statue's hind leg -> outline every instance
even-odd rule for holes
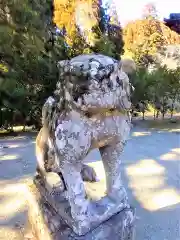
[[[102,147],[99,149],[101,154],[102,159],[105,170],[106,175],[107,195],[113,199],[118,201],[127,202],[127,198],[126,191],[123,185],[121,177],[121,170],[122,172],[121,165],[121,161],[120,156],[122,152],[124,147],[124,143],[122,142],[117,142],[119,143],[114,143],[111,145],[109,145]]]

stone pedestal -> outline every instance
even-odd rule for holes
[[[72,229],[63,219],[61,214],[59,214],[54,203],[51,202],[52,198],[48,201],[47,196],[47,190],[43,187],[36,181],[36,194],[34,191],[35,200],[32,206],[29,210],[29,224],[35,239],[42,240],[46,239],[47,240],[107,240],[111,239],[116,240],[134,240],[134,229],[135,213],[134,209],[130,207],[124,209],[120,212],[111,217],[110,219],[104,222],[94,229],[93,229],[86,234],[82,236],[78,236]],[[88,182],[87,187],[92,194],[92,199],[99,198],[99,194],[103,195],[103,193],[97,192],[95,193],[91,187],[92,186]],[[58,208],[62,206],[62,209],[66,209],[65,208],[63,201],[61,202],[57,202]],[[99,188],[103,189],[104,183],[100,182],[95,184],[102,186]],[[60,200],[60,194],[57,198]],[[67,213],[69,210],[67,208]]]
[[[110,218],[109,220],[103,223],[99,226],[85,235],[84,236],[80,236],[76,235],[73,231],[61,218],[53,209],[52,207],[44,204],[43,209],[44,213],[43,213],[46,218],[46,223],[50,231],[51,237],[54,240],[107,240],[111,239],[116,240],[133,240],[134,238],[134,225],[133,227],[134,221],[133,223],[134,217],[134,211],[132,208],[128,209],[125,209],[119,213]]]

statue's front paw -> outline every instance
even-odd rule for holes
[[[49,172],[46,174],[45,181],[45,186],[48,191],[53,192],[64,192],[65,190],[65,186],[62,179],[57,173],[53,172]]]
[[[83,181],[92,182],[97,182],[98,180],[95,170],[91,167],[85,164],[84,163],[81,171],[81,174]]]

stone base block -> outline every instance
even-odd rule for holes
[[[102,196],[104,194],[94,190],[97,189],[98,185],[102,186],[102,182],[85,184],[86,194],[87,194],[87,198],[92,200],[88,202],[89,206],[89,211],[83,217],[84,220],[82,221],[72,217],[70,205],[67,199],[67,191],[58,191],[58,188],[53,187],[57,184],[51,184],[54,182],[56,183],[57,181],[52,181],[53,178],[49,178],[52,180],[48,182],[48,188],[46,183],[44,187],[39,179],[34,179],[34,182],[42,198],[44,203],[48,203],[55,211],[66,223],[77,235],[82,236],[86,234],[92,230],[98,227],[101,223],[106,221],[110,218],[115,215],[119,212],[130,207],[127,201],[126,195],[123,189],[120,195],[119,193],[119,197],[115,199],[111,199],[110,197],[106,196]],[[95,188],[93,191],[93,185]]]
[[[112,217],[108,220],[100,225],[96,228],[89,232],[85,235],[81,236],[76,235],[73,231],[63,220],[60,216],[54,209],[54,208],[42,199],[37,193],[33,203],[29,210],[29,217],[28,219],[29,225],[35,240],[45,240],[43,239],[50,240],[107,240],[111,239],[116,240],[134,240],[135,218],[135,212],[133,208],[128,208],[123,210],[117,214]]]
[[[109,220],[103,223],[99,226],[85,235],[84,236],[80,236],[76,235],[68,225],[64,223],[62,219],[59,216],[55,215],[52,217],[48,219],[50,219],[48,225],[50,229],[51,227],[52,239],[55,240],[111,240],[109,239],[118,240],[134,240],[134,224],[135,214],[133,208],[128,208],[130,209],[125,209],[119,213],[110,218]],[[52,215],[52,210],[48,214]]]

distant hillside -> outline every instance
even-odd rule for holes
[[[180,44],[180,35],[173,31],[162,22],[158,20],[154,19],[142,19],[144,20],[139,20],[133,21],[129,23],[125,26],[123,30],[123,34],[125,54],[137,58],[141,57],[143,55],[153,55],[159,51],[163,46]]]
[[[164,21],[166,26],[167,26],[172,30],[179,34],[180,34],[180,13],[171,13],[169,16],[169,18],[165,18]]]

